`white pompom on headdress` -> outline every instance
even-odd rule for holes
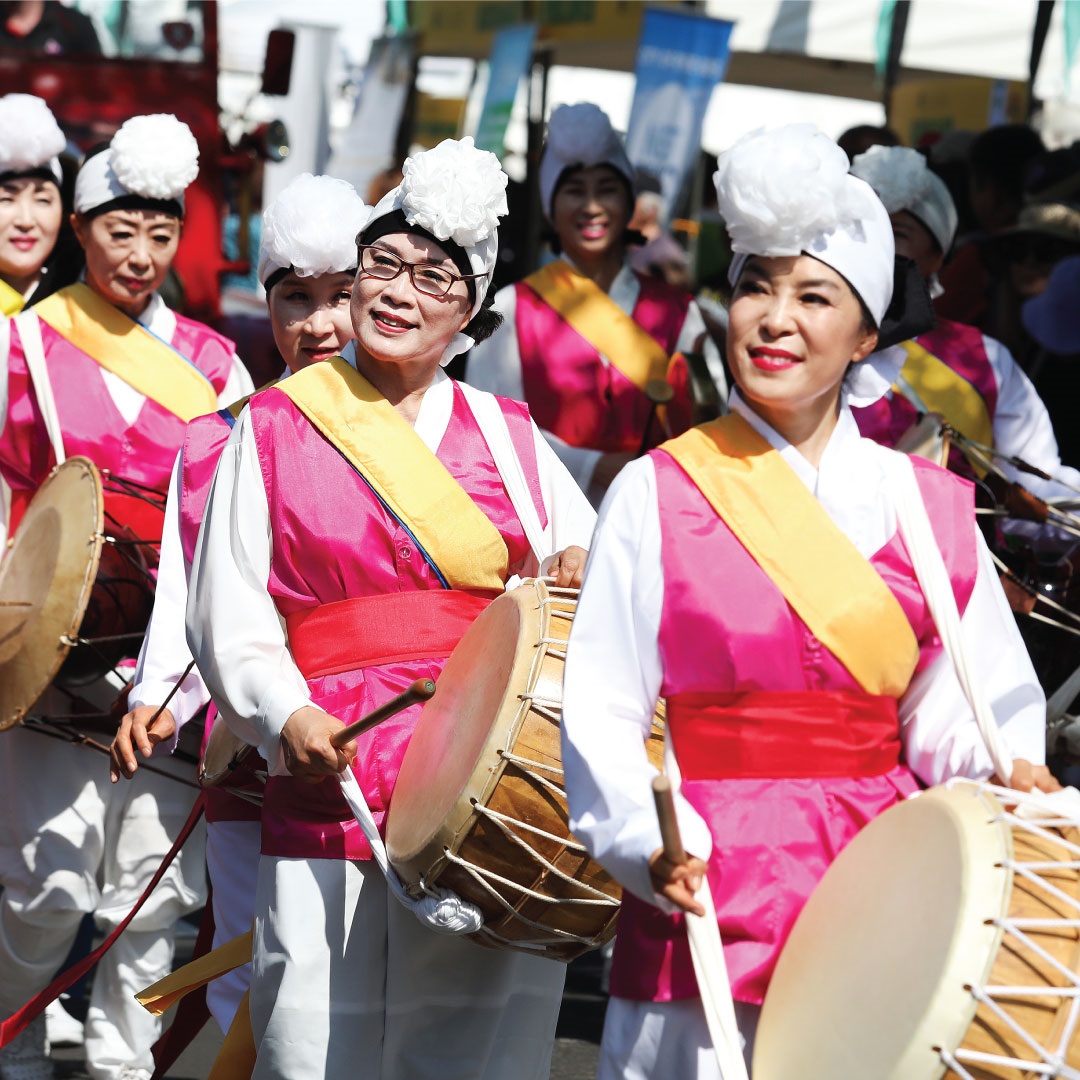
[[[910,212],[928,229],[941,251],[947,253],[952,244],[958,224],[958,217],[954,202],[944,182],[930,170],[923,155],[917,151],[906,147],[873,146],[852,161],[851,173],[867,182],[874,190],[890,214],[902,211]]]
[[[65,149],[66,139],[45,101],[33,95],[14,93],[0,97],[0,174],[24,172],[43,168],[49,170],[59,183],[63,177],[57,156]]]
[[[417,226],[441,241],[452,241],[464,251],[473,273],[483,275],[474,280],[475,298],[469,316],[470,322],[480,310],[490,287],[498,255],[498,219],[508,213],[506,194],[508,179],[495,154],[476,148],[472,137],[459,140],[445,140],[434,148],[411,156],[404,162],[402,183],[384,196],[376,206],[366,229],[383,217],[400,210],[409,225]],[[449,344],[441,360],[444,365],[455,356],[470,349],[474,343],[468,335],[459,332]]]
[[[715,179],[720,214],[725,220],[735,257],[728,274],[733,285],[748,255],[768,257],[807,254],[832,267],[846,279],[879,325],[889,305],[893,290],[894,245],[890,220],[884,206],[865,182],[849,174],[847,157],[836,143],[810,124],[794,124],[772,131],[756,131],[741,138],[720,157]]]
[[[270,276],[280,270],[291,270],[301,277],[314,277],[351,270],[357,266],[356,235],[367,225],[372,213],[350,183],[333,177],[304,173],[290,182],[264,211],[258,267],[258,279],[265,285]]]
[[[79,172],[75,190],[75,211],[83,215],[125,196],[135,196],[151,200],[178,203],[182,210],[184,192],[198,175],[199,147],[188,126],[171,114],[155,114],[131,118],[123,124],[114,136],[108,149],[88,159]]]
[[[633,168],[627,156],[622,140],[612,126],[609,117],[593,103],[579,103],[574,105],[560,105],[550,114],[547,138],[540,164],[539,181],[543,207],[550,220],[552,216],[552,204],[558,179],[566,168],[577,166],[588,168],[607,164],[625,177],[632,192],[634,188]]]

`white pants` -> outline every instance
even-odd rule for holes
[[[195,793],[173,781],[140,771],[133,780],[110,784],[107,759],[88,751],[18,728],[0,734],[0,968],[0,1012],[13,1012],[46,986],[66,958],[84,913],[94,913],[99,929],[109,933],[129,911],[172,844],[190,810]],[[133,994],[169,972],[171,966],[173,929],[178,918],[204,903],[205,885],[203,833],[197,829],[136,919],[96,969],[86,1030],[87,1068],[94,1080],[115,1080],[124,1065],[152,1068],[150,1049],[161,1025],[134,1001]]]
[[[259,821],[220,821],[207,823],[206,851],[207,869],[212,887],[212,903],[215,929],[212,947],[216,948],[249,931],[254,917],[256,886],[260,859],[261,827]],[[206,1000],[211,1014],[223,1033],[228,1031],[239,1004],[250,983],[251,967],[249,963],[207,984]]]
[[[425,928],[389,894],[380,871],[373,863],[318,859],[302,860],[263,856],[260,866],[256,907],[251,1012],[258,1057],[252,1080],[547,1080],[565,969],[560,963],[515,953],[494,951]]]
[[[609,1001],[602,1038],[597,1080],[723,1080],[712,1045],[704,1012],[699,998],[667,1002],[642,1002],[613,997]],[[749,1072],[760,1007],[735,1001],[735,1012]]]

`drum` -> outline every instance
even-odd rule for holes
[[[85,457],[72,457],[55,469],[33,497],[0,565],[0,731],[19,723],[56,676],[79,631],[96,576],[103,540],[103,501],[101,481],[95,466]]]
[[[493,948],[514,949],[565,961],[604,944],[614,935],[620,888],[569,833],[560,748],[562,676],[577,590],[556,589],[537,579],[500,596],[477,618],[448,660],[433,698],[424,708],[403,760],[388,815],[386,838],[389,857],[408,892],[420,897],[425,884],[449,889],[480,907],[486,924],[472,939]],[[663,733],[656,724],[647,744],[650,759],[659,767],[662,757]]]
[[[245,798],[252,797],[261,801],[261,789],[265,782],[265,765],[255,748],[239,739],[219,717],[215,717],[199,762],[198,777],[200,785],[205,788],[210,787],[242,788],[246,793]]]
[[[754,1057],[753,1080],[835,1080],[853,1076],[878,1080],[1026,1080],[1039,1076],[1073,1076],[1080,1067],[1080,998],[1080,822],[1026,811],[1013,792],[967,781],[955,781],[895,806],[867,826],[837,858],[807,903],[780,958],[759,1020]]]

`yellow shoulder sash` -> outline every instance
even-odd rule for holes
[[[24,296],[2,279],[0,279],[0,313],[7,318],[19,313],[24,307]]]
[[[337,357],[312,365],[282,381],[276,388],[286,395],[357,470],[391,512],[409,529],[451,588],[503,590],[510,555],[496,527],[385,398],[344,359]]]
[[[40,319],[106,369],[145,396],[186,422],[197,416],[213,412],[217,407],[217,395],[209,379],[194,365],[173,348],[150,333],[82,283],[62,289],[34,305],[33,310]]]
[[[955,429],[968,438],[988,446],[993,446],[993,426],[985,401],[977,389],[952,368],[914,340],[902,343],[908,357],[901,372],[901,377],[911,385],[923,405],[931,411],[939,414]]]
[[[812,632],[838,658],[867,693],[899,697],[909,685],[919,657],[918,641],[899,603],[875,569],[830,518],[777,451],[740,416],[732,414],[692,429],[661,447],[675,459]]]
[[[524,283],[535,292],[579,334],[591,344],[625,376],[643,391],[647,382],[666,380],[670,358],[661,346],[594,283],[563,260],[556,260],[524,279]]]

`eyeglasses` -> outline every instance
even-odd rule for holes
[[[486,275],[482,274],[458,275],[429,262],[409,263],[385,248],[372,245],[357,245],[360,256],[360,272],[381,280],[393,280],[407,268],[414,288],[419,292],[435,297],[444,297],[455,282],[473,280]]]

